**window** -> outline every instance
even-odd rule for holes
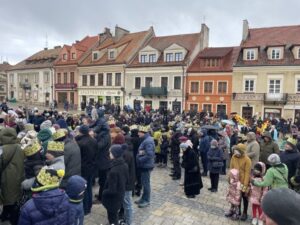
[[[90,75],[90,86],[95,86],[95,75]]]
[[[146,77],[145,80],[145,87],[152,87],[152,77]]]
[[[203,111],[206,112],[212,112],[212,105],[210,104],[203,104]]]
[[[106,76],[107,80],[106,78],[106,86],[112,86],[112,73],[107,73]]]
[[[166,87],[167,89],[168,85],[168,77],[161,77],[161,87]]]
[[[280,59],[280,49],[272,49],[271,55],[271,59]]]
[[[76,53],[73,52],[71,57],[73,58],[71,59],[76,59]]]
[[[35,83],[39,83],[39,74],[34,74],[34,81]]]
[[[218,93],[221,93],[226,94],[227,92],[227,82],[218,82]]]
[[[166,53],[166,62],[170,62],[174,61],[173,58],[173,53]]]
[[[150,54],[149,57],[149,63],[153,63],[156,62],[156,54]]]
[[[64,80],[64,84],[68,83],[68,75],[66,71],[64,74],[64,79],[63,77]]]
[[[63,55],[63,60],[67,60],[67,54],[65,52]]]
[[[181,88],[181,77],[174,77],[174,89],[176,90],[180,90]]]
[[[93,60],[97,60],[98,58],[98,54],[99,53],[95,52],[93,54]]]
[[[140,89],[141,87],[141,78],[139,77],[135,77],[135,89]]]
[[[271,79],[273,80],[269,80],[269,93],[280,93],[280,88],[281,80],[277,80]]]
[[[213,91],[213,82],[204,82],[204,93],[212,93]]]
[[[115,76],[115,86],[121,86],[121,73],[116,73]]]
[[[141,56],[140,61],[142,63],[146,63],[147,61],[147,55],[141,55],[140,58]]]
[[[298,79],[297,82],[297,88],[296,92],[299,93],[300,93],[300,79]]]
[[[103,86],[104,84],[104,77],[103,73],[99,73],[98,76],[98,86]]]
[[[114,50],[110,50],[112,51],[109,51],[109,59],[114,59],[115,58],[115,54]]]
[[[254,80],[252,79],[247,79],[249,80],[245,80],[245,84],[244,88],[245,92],[254,92]]]
[[[190,88],[190,92],[193,93],[199,93],[199,82],[191,82]]]
[[[50,79],[49,72],[44,72],[44,81],[45,83],[49,83]]]
[[[190,104],[190,111],[194,111],[198,112],[198,104]]]
[[[75,80],[75,77],[74,72],[70,72],[70,83],[73,84],[74,84]]]
[[[87,86],[87,75],[82,75],[82,86]]]
[[[180,53],[175,53],[175,61],[182,61],[183,60],[183,56],[182,52],[178,52]]]
[[[57,83],[60,84],[61,82],[61,73],[58,73],[57,76]]]
[[[205,62],[205,66],[208,67],[215,67],[219,66],[219,59],[215,58],[210,58],[212,59],[206,59]]]
[[[246,60],[254,60],[255,58],[255,50],[253,49],[249,49],[247,50],[246,51]]]
[[[74,104],[75,97],[74,92],[70,92],[70,104]]]

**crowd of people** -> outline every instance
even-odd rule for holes
[[[228,118],[220,118],[209,113],[186,112],[182,113],[171,112],[165,109],[138,111],[118,108],[114,110],[92,105],[86,112],[71,114],[50,109],[41,111],[36,108],[27,112],[21,107],[12,110],[3,102],[0,108],[0,202],[2,206],[1,221],[9,220],[11,224],[62,224],[75,225],[84,223],[84,216],[90,214],[93,204],[101,204],[105,207],[109,224],[133,224],[133,203],[132,196],[140,196],[134,203],[140,208],[148,207],[151,202],[151,173],[154,167],[167,169],[172,166],[170,175],[172,180],[183,180],[182,185],[186,198],[195,198],[203,188],[202,177],[209,176],[211,186],[208,190],[213,193],[218,192],[220,175],[227,175],[228,183],[228,190],[226,198],[229,204],[229,209],[225,216],[233,220],[247,221],[250,202],[252,210],[251,223],[255,225],[295,225],[300,223],[299,201],[300,183],[300,134],[296,125],[282,119],[263,120],[255,117],[245,123],[235,112]],[[92,192],[97,180],[99,188],[96,194]],[[288,211],[280,210],[281,205],[287,205]]]

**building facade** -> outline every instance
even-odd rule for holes
[[[0,100],[1,102],[7,99],[8,94],[7,91],[8,90],[7,87],[8,86],[7,79],[7,71],[12,67],[8,62],[4,62],[0,64]]]
[[[8,99],[15,99],[19,102],[30,102],[36,105],[40,105],[47,106],[53,101],[54,97],[54,70],[53,66],[55,61],[58,57],[61,50],[61,46],[58,46],[53,49],[45,49],[35,54],[24,60],[12,67],[8,71]]]
[[[176,111],[181,111],[185,103],[185,83],[186,71],[189,64],[202,49],[208,46],[209,34],[209,28],[204,24],[202,24],[201,32],[192,34],[177,35],[158,37],[153,36],[143,47],[131,63],[127,66],[126,71],[125,87],[126,89],[126,103],[133,108],[143,108],[148,105],[153,109],[165,108]]]
[[[91,37],[87,36],[80,41],[76,41],[72,46],[64,45],[60,53],[58,58],[55,63],[55,85],[54,83],[55,91],[55,98],[60,105],[64,104],[66,101],[72,106],[73,104],[76,109],[78,105],[78,92],[77,88],[78,82],[78,70],[77,65],[81,58],[84,57],[85,53],[97,43],[99,39],[99,36],[93,36]]]
[[[152,27],[149,30],[135,33],[132,33],[122,28],[115,26],[115,35],[113,36],[107,28],[104,33],[100,34],[101,39],[96,47],[91,50],[83,60],[79,64],[79,79],[78,94],[80,102],[89,103],[89,102],[94,103],[98,102],[101,105],[105,104],[109,105],[113,104],[123,106],[125,103],[125,79],[126,81],[125,73],[126,65],[130,63],[136,55],[141,47],[155,34]]]
[[[278,118],[282,117],[286,119],[300,119],[300,26],[294,26],[276,27],[249,29],[248,22],[244,20],[243,31],[243,39],[241,45],[241,50],[236,64],[233,69],[233,99],[232,110],[240,113],[243,117],[248,118],[255,115],[265,118]]]
[[[222,48],[207,48],[200,52],[189,67],[186,80],[186,101],[185,110],[200,112],[202,111],[207,112],[211,112],[220,116],[223,117],[231,112],[232,84],[232,72],[233,64],[235,61],[240,48],[237,47],[226,47]]]

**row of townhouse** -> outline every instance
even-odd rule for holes
[[[85,38],[72,44],[41,51],[19,63],[9,70],[8,85],[8,98],[15,98],[19,101],[29,100],[35,103],[48,104],[55,98],[60,105],[67,101],[80,107],[80,103],[97,102],[101,104],[110,104],[127,105],[134,107],[150,105],[154,109],[161,107],[179,111],[184,110],[208,111],[226,114],[236,112],[247,118],[256,115],[268,117],[300,118],[300,26],[293,26],[262,28],[250,28],[246,19],[243,23],[243,31],[242,40],[239,46],[229,47],[208,47],[209,39],[209,28],[203,23],[200,32],[189,34],[166,36],[156,36],[152,27],[145,31],[133,33],[116,26],[113,34],[107,27],[100,35]]]

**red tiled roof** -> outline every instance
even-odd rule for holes
[[[215,48],[206,48],[198,54],[198,55],[193,61],[189,67],[187,71],[188,72],[231,72],[232,68],[236,61],[239,53],[240,51],[240,47],[219,47]],[[206,67],[205,64],[205,59],[214,59],[219,57],[220,61],[220,65],[217,67]]]
[[[181,65],[186,64],[186,63],[195,47],[200,40],[200,33],[192,33],[190,34],[185,34],[168,36],[152,37],[149,43],[146,43],[144,47],[149,46],[157,50],[161,53],[159,57],[155,63],[140,63],[139,61],[138,54],[135,58],[129,67],[145,67],[175,65]],[[164,62],[163,55],[163,51],[167,48],[171,46],[172,44],[176,44],[180,46],[181,46],[187,50],[187,53],[184,60],[180,62]]]
[[[111,64],[119,64],[128,63],[128,61],[132,55],[136,53],[141,46],[142,46],[145,39],[149,33],[149,29],[148,31],[144,31],[140,32],[125,34],[119,41],[115,42],[113,37],[110,37],[106,39],[91,51],[90,51],[88,55],[80,64],[80,66],[104,65]],[[108,59],[108,51],[106,51],[102,57],[96,61],[92,60],[92,51],[97,50],[109,49],[121,47],[122,46],[126,46],[122,50],[117,56],[114,60]]]
[[[268,28],[259,28],[249,29],[249,35],[247,39],[243,42],[241,44],[242,47],[247,47],[268,46],[288,45],[290,44],[299,45],[300,43],[300,25],[296,25],[294,26],[270,27]]]

